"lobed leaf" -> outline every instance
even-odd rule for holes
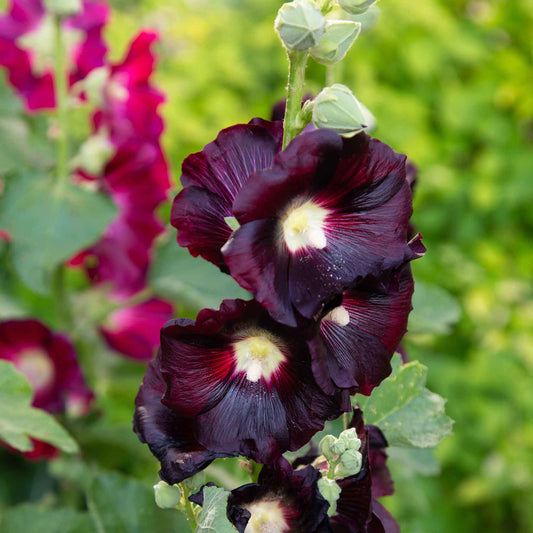
[[[29,437],[47,442],[69,453],[78,452],[78,445],[66,431],[51,415],[44,411],[31,406],[33,393],[29,384],[22,374],[17,371],[11,362],[0,361],[0,438],[9,445],[21,451],[30,451],[34,448]]]
[[[446,416],[444,408],[445,400],[425,387],[427,375],[427,367],[416,361],[401,366],[401,359],[399,355],[395,355],[393,359],[393,373],[376,388],[368,398],[357,394],[353,401],[359,404],[364,411],[365,423],[378,426],[383,432],[390,446],[424,448],[434,447],[445,437],[451,434],[453,422],[450,418]]]
[[[46,175],[39,174],[35,176],[15,176],[6,181],[5,191],[0,202],[0,227],[9,231],[11,235],[12,258],[15,269],[24,283],[36,292],[48,294],[50,290],[52,272],[59,265],[98,240],[106,227],[116,216],[116,208],[108,197],[68,183],[55,187]]]

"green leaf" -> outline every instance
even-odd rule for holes
[[[187,306],[196,312],[203,308],[218,308],[223,299],[232,298],[250,299],[250,294],[239,286],[230,275],[222,273],[216,266],[201,258],[195,258],[191,256],[186,248],[181,248],[175,241],[173,237],[169,237],[157,250],[155,259],[150,272],[150,283],[155,292],[163,296],[175,299],[179,304]]]
[[[46,294],[50,292],[51,274],[55,267],[98,240],[106,227],[116,215],[116,208],[108,197],[70,184],[64,184],[60,187],[55,187],[47,176],[41,174],[36,176],[16,176],[6,181],[5,192],[0,201],[0,227],[8,230],[11,234],[13,263],[23,282],[35,291]]]
[[[383,432],[390,446],[423,448],[434,447],[445,437],[451,434],[453,422],[444,412],[445,399],[425,388],[427,373],[427,367],[416,361],[401,366],[401,359],[399,355],[395,355],[393,359],[393,373],[376,388],[368,398],[357,394],[352,402],[359,403],[364,412],[365,423],[378,426]]]
[[[461,311],[459,304],[452,295],[440,287],[417,281],[415,287],[413,298],[413,310],[410,315],[408,329],[411,334],[438,334],[442,335],[450,333],[454,324],[460,319]]]
[[[95,531],[88,514],[76,511],[68,508],[50,509],[44,509],[33,504],[22,504],[6,511],[0,524],[0,528],[3,533],[89,533]]]
[[[100,526],[97,530],[113,533],[144,533],[154,531],[183,533],[190,530],[184,514],[176,510],[163,510],[158,508],[155,503],[153,487],[145,485],[134,479],[125,477],[115,473],[106,473],[98,476],[93,482],[90,493],[90,512],[96,524]]]
[[[0,361],[0,438],[13,447],[21,451],[30,451],[34,448],[29,437],[49,443],[69,453],[78,452],[77,444],[55,419],[49,414],[44,411],[30,406],[33,394],[31,387],[22,374],[17,371],[11,362]]]
[[[228,519],[226,514],[229,492],[219,487],[205,486],[203,491],[204,497],[204,502],[198,520],[198,526],[195,533],[235,533],[236,530]]]

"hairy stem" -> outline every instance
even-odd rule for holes
[[[289,63],[289,73],[287,90],[286,113],[285,111],[284,124],[283,147],[284,149],[297,134],[297,116],[301,108],[305,78],[305,73],[308,57],[308,52],[293,51],[288,53]]]

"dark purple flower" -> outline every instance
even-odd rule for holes
[[[152,298],[139,304],[120,308],[110,314],[106,325],[100,326],[100,331],[112,349],[129,357],[138,360],[148,361],[152,359],[159,344],[160,329],[173,315],[173,306],[170,302],[157,298]]]
[[[0,16],[0,64],[9,71],[9,81],[23,99],[29,111],[55,108],[55,98],[53,76],[53,49],[54,43],[51,17],[46,12],[42,0],[12,0],[8,12]],[[102,32],[109,16],[109,7],[103,2],[83,0],[81,13],[64,18],[62,27],[64,40],[67,44],[69,61],[68,69],[70,86],[81,80],[93,70],[103,65],[107,49],[102,36]]]
[[[325,420],[336,418],[349,404],[347,394],[339,393],[335,396],[328,396],[317,386],[312,374],[310,356],[302,331],[284,326],[273,321],[264,308],[254,301],[225,300],[218,311],[205,309],[199,313],[196,322],[181,319],[168,322],[161,332],[161,370],[167,382],[167,389],[162,402],[179,416],[194,419],[195,438],[207,449],[234,455],[240,454],[264,464],[276,459],[285,451],[298,449],[323,427]]]
[[[320,130],[297,136],[285,150],[277,155],[271,168],[256,172],[247,180],[235,198],[231,211],[241,225],[222,248],[224,260],[232,276],[264,305],[275,319],[289,325],[297,325],[297,312],[307,318],[317,317],[331,298],[369,275],[378,278],[388,271],[419,255],[419,243],[406,243],[407,225],[412,211],[410,186],[406,179],[405,156],[397,154],[388,146],[362,133],[350,139],[344,139],[332,131]]]
[[[301,533],[326,533],[330,530],[327,512],[329,505],[319,492],[317,482],[320,477],[320,472],[311,466],[295,470],[284,458],[280,458],[276,463],[265,465],[261,471],[257,483],[245,485],[233,490],[229,496],[227,514],[229,519],[240,533],[258,533],[266,531]]]
[[[160,369],[160,353],[149,364],[142,384],[135,400],[135,410],[133,422],[133,428],[141,442],[147,443],[151,451],[161,464],[160,477],[169,484],[179,483],[185,479],[192,476],[210,464],[215,458],[228,457],[229,454],[215,452],[207,450],[197,442],[194,436],[194,420],[177,414],[167,407],[161,401],[166,391],[166,384]]]
[[[76,356],[74,348],[68,339],[61,334],[53,332],[36,320],[30,319],[0,321],[0,359],[11,361],[18,370],[25,375],[33,390],[32,406],[42,409],[53,414],[61,413],[66,411],[76,416],[85,415],[90,409],[94,396],[85,381]],[[34,459],[51,458],[59,453],[54,447],[48,444],[35,441],[35,449],[24,454],[27,458]]]
[[[281,122],[270,122],[254,118],[249,124],[241,124],[230,127],[221,131],[215,141],[206,145],[202,151],[191,155],[185,159],[182,168],[181,182],[184,188],[175,198],[171,216],[171,224],[178,229],[177,239],[180,246],[187,247],[193,256],[199,255],[218,266],[224,268],[221,250],[233,231],[225,221],[225,217],[233,217],[232,205],[236,196],[250,175],[256,171],[270,167],[276,154],[280,151],[283,133]]]
[[[408,263],[397,272],[393,272],[390,279],[385,281],[368,278],[343,293],[341,301],[321,319],[319,336],[309,341],[315,379],[326,393],[331,394],[339,388],[368,395],[391,371],[390,360],[406,330],[413,289],[413,281],[410,267]]]

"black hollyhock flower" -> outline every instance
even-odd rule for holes
[[[339,304],[327,313],[320,323],[320,335],[308,342],[313,362],[313,369],[316,381],[326,393],[331,394],[339,388],[368,395],[391,371],[390,360],[406,330],[413,289],[413,282],[409,263],[392,274],[388,280],[368,278],[361,283],[345,291]]]
[[[362,133],[346,140],[330,130],[320,130],[302,134],[295,138],[285,150],[277,155],[271,168],[253,173],[235,197],[232,211],[240,225],[222,249],[224,260],[232,276],[245,288],[253,292],[257,300],[267,308],[273,318],[288,325],[296,326],[298,313],[307,318],[316,318],[333,295],[340,294],[354,283],[369,276],[378,277],[421,254],[421,246],[418,241],[407,243],[405,238],[412,209],[410,187],[406,177],[405,156],[396,153],[388,146]]]
[[[171,216],[171,223],[178,231],[177,239],[180,246],[187,247],[193,256],[199,255],[225,270],[220,250],[233,231],[225,221],[225,217],[233,217],[231,206],[239,190],[253,172],[270,167],[276,154],[281,150],[283,127],[282,122],[270,122],[260,119],[254,119],[248,124],[240,124],[222,130],[215,141],[206,145],[202,151],[188,156],[183,163],[181,181],[184,188],[174,199]]]
[[[134,430],[142,443],[147,443],[152,453],[158,458],[161,463],[160,477],[169,484],[174,484],[194,475],[207,466],[216,458],[229,456],[227,454],[208,451],[195,440],[192,420],[178,415],[160,402],[166,390],[166,385],[160,370],[160,353],[156,358],[149,363],[143,382],[135,400],[135,410],[133,424]]]
[[[258,462],[265,463],[275,460],[285,451],[298,449],[323,427],[324,421],[338,417],[349,404],[347,391],[328,397],[317,385],[313,377],[308,347],[301,331],[276,323],[256,301],[225,300],[218,311],[205,309],[199,313],[196,321],[181,319],[169,321],[161,331],[161,370],[168,386],[161,402],[180,418],[186,417],[193,420],[194,438],[206,449],[233,455],[241,454]]]
[[[320,477],[320,472],[311,466],[296,470],[282,457],[275,463],[266,465],[262,468],[257,483],[244,485],[232,491],[228,498],[227,516],[239,533],[262,533],[266,532],[287,533],[331,533],[327,512],[329,505],[319,492],[317,482]],[[203,505],[203,491],[190,497],[193,502]]]

